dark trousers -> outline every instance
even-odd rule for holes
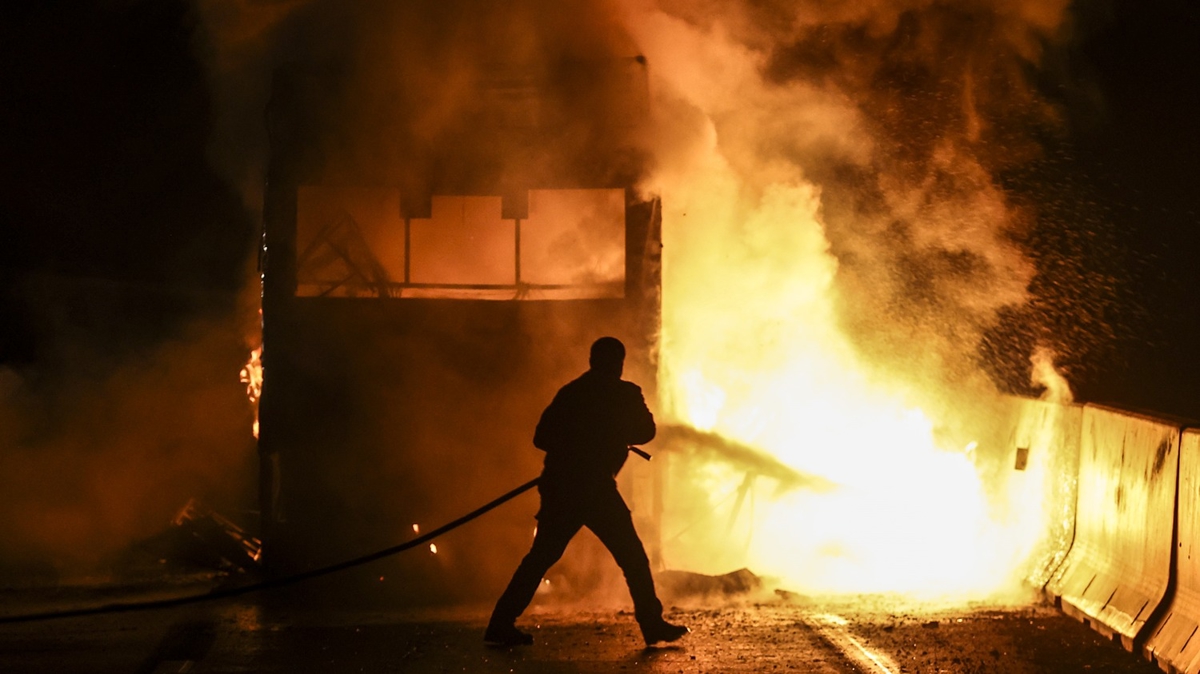
[[[656,594],[647,555],[634,527],[629,510],[614,485],[589,493],[585,503],[579,502],[577,493],[573,499],[568,492],[556,497],[550,490],[544,489],[536,536],[531,548],[518,567],[512,579],[498,601],[492,615],[491,625],[511,625],[530,603],[545,574],[561,557],[570,541],[582,527],[588,527],[608,549],[623,572],[634,604],[636,618],[642,626],[652,625],[662,618],[663,607]]]

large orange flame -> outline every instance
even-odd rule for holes
[[[820,189],[808,181],[797,163],[776,156],[772,141],[792,133],[821,133],[825,125],[845,124],[846,148],[869,141],[855,134],[851,108],[838,120],[820,108],[818,93],[762,87],[759,62],[749,49],[660,14],[641,16],[640,40],[659,76],[658,115],[674,119],[659,150],[657,169],[645,187],[663,196],[664,264],[660,388],[666,412],[686,424],[766,451],[795,470],[823,477],[840,486],[826,493],[797,490],[782,493],[769,481],[716,461],[674,468],[664,525],[664,555],[668,565],[721,573],[740,563],[781,579],[791,588],[811,592],[902,592],[929,595],[982,596],[1005,587],[1036,542],[1042,526],[1040,493],[1025,493],[997,508],[973,461],[974,445],[965,440],[949,446],[935,416],[907,401],[920,399],[900,381],[889,381],[875,363],[865,362],[838,324],[834,280],[838,268],[822,224]],[[688,525],[715,512],[724,513],[727,531]],[[771,111],[788,110],[792,102],[809,116],[771,119]],[[689,138],[677,128],[690,124],[700,132]]]

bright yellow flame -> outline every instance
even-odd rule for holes
[[[802,183],[769,185],[755,198],[748,198],[717,161],[664,194],[665,250],[675,252],[665,263],[662,391],[670,412],[688,424],[763,449],[797,470],[822,476],[841,486],[830,493],[793,492],[774,497],[763,479],[732,514],[738,533],[690,546],[687,540],[666,542],[678,565],[718,573],[739,562],[807,592],[906,592],[935,595],[988,593],[1006,584],[1028,545],[1013,540],[1037,535],[1036,527],[1016,531],[992,520],[982,482],[970,457],[975,447],[940,448],[930,415],[903,403],[902,392],[872,379],[872,369],[858,359],[834,321],[831,284],[836,265],[824,239],[815,191]],[[718,496],[736,489],[746,476],[731,467],[708,466],[698,471],[702,494]],[[716,505],[716,497],[688,505],[688,517]],[[740,560],[728,549],[732,539],[741,547]]]
[[[431,543],[429,547],[431,553],[436,554],[438,553],[438,549],[436,545],[436,544]]]
[[[806,179],[791,141],[799,136],[835,138],[846,154],[868,154],[870,143],[853,109],[816,87],[777,87],[761,80],[769,55],[734,42],[720,25],[708,30],[651,10],[629,24],[653,68],[656,114],[665,121],[656,148],[656,170],[642,187],[662,196],[664,251],[660,399],[667,417],[763,450],[796,470],[825,478],[840,486],[825,494],[802,489],[780,493],[770,478],[747,476],[747,468],[701,459],[672,460],[663,526],[664,557],[669,566],[719,574],[743,564],[762,574],[780,577],[789,589],[813,592],[906,592],[934,595],[981,595],[1007,584],[1038,527],[994,516],[970,449],[940,430],[938,418],[908,402],[923,397],[880,374],[884,370],[864,360],[840,328],[834,280],[839,269],[824,230],[820,189]],[[705,517],[710,526],[690,526]]]
[[[738,528],[748,533],[728,537],[740,542],[749,535],[743,558],[758,573],[779,577],[798,590],[829,592],[896,591],[938,595],[984,593],[1000,588],[1019,559],[1014,554],[1013,533],[992,520],[980,478],[966,451],[944,451],[938,447],[930,418],[874,387],[848,363],[807,360],[801,348],[795,356],[783,347],[773,368],[755,348],[742,352],[748,357],[730,356],[708,368],[731,382],[739,397],[728,396],[716,415],[704,405],[694,424],[761,448],[798,470],[823,476],[840,486],[828,494],[798,491],[771,498],[772,484],[757,485],[753,514],[744,506]],[[689,375],[666,383],[681,387],[676,399],[712,401],[713,379]],[[708,494],[726,494],[745,478],[733,468],[711,468],[707,471]],[[702,547],[690,549],[685,544],[672,551],[686,558],[685,566],[703,566],[706,559],[730,563],[728,554],[713,556]],[[676,411],[691,423],[691,412],[684,401]]]
[[[745,543],[743,561],[758,572],[780,578],[796,589],[825,592],[899,591],[926,594],[982,594],[1001,588],[1038,532],[1035,526],[1014,529],[992,519],[982,483],[971,458],[976,443],[950,451],[938,446],[934,422],[924,411],[907,406],[899,393],[870,378],[871,369],[858,361],[832,319],[830,281],[835,264],[824,248],[813,192],[801,186],[770,186],[756,203],[733,208],[708,202],[721,190],[703,188],[705,181],[674,195],[679,210],[665,212],[667,250],[679,251],[665,270],[663,391],[672,412],[689,424],[763,449],[799,471],[820,475],[841,486],[830,493],[791,492],[772,499],[762,484],[752,495],[754,510],[743,506],[734,540]],[[685,566],[718,573],[729,568],[704,568],[706,563],[737,564],[728,553],[713,555],[710,541],[694,546],[669,542],[667,552]],[[700,471],[707,495],[727,494],[745,478],[732,467],[709,467]],[[727,211],[727,221],[710,218],[706,224],[712,240],[671,236],[698,223],[692,213]],[[691,504],[691,515],[715,503]]]
[[[412,531],[419,534],[420,530],[419,524],[415,523],[413,524],[412,525]]]

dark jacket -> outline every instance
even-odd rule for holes
[[[649,442],[655,437],[656,426],[639,387],[631,382],[590,370],[562,387],[541,416],[534,435],[534,445],[546,452],[542,481],[543,486],[550,484],[580,486],[612,482],[628,456],[628,446]]]

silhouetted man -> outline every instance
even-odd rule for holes
[[[627,458],[630,446],[653,440],[657,429],[638,386],[621,379],[625,354],[624,345],[614,337],[602,337],[591,346],[589,371],[561,388],[541,417],[534,434],[534,445],[546,453],[540,484],[541,503],[535,540],[496,605],[485,634],[485,642],[501,645],[533,644],[533,636],[515,628],[515,621],[529,604],[548,569],[559,560],[571,539],[584,525],[592,530],[613,556],[625,576],[634,604],[636,617],[647,645],[678,640],[690,630],[664,621],[645,550],[635,530],[629,510],[618,491],[615,478]]]

